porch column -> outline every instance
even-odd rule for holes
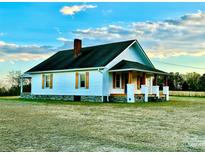
[[[164,76],[164,80],[163,93],[165,96],[166,101],[170,100],[169,99],[169,89],[167,76]]]
[[[127,87],[127,102],[135,102],[134,89],[134,84],[132,84],[132,71],[129,71],[128,74],[128,84],[126,85]]]
[[[146,74],[147,73],[143,72],[142,76],[142,80],[141,91],[143,95],[144,93],[144,101],[147,102],[148,102],[148,87],[146,85]]]
[[[146,85],[142,85],[141,87],[141,91],[143,95],[144,93],[144,101],[147,102],[148,102],[148,87]]]
[[[127,84],[127,101],[128,103],[132,103],[135,102],[134,89],[134,84]]]
[[[20,77],[20,96],[23,92],[23,77]]]
[[[153,84],[152,89],[152,94],[155,94],[158,99],[159,97],[159,86],[157,84],[157,74],[154,74]]]
[[[129,71],[128,74],[128,83],[131,84],[132,82],[132,71]]]

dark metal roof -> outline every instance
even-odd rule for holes
[[[82,68],[97,67],[101,67],[105,66],[118,55],[136,40],[130,40],[128,41],[120,42],[107,44],[82,48],[81,51],[81,55],[78,55],[80,56],[74,58],[73,53],[73,49],[60,51],[55,54],[46,60],[34,67],[27,71],[28,72],[34,72],[45,71],[58,70],[69,69]]]
[[[134,69],[145,72],[147,71],[148,72],[152,72],[158,74],[170,75],[169,74],[169,73],[159,70],[155,68],[150,67],[137,62],[127,61],[128,60],[123,60],[110,69],[111,71],[120,70],[130,70]]]

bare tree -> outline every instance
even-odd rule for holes
[[[12,71],[8,73],[7,78],[11,87],[20,87],[20,83],[21,71]]]

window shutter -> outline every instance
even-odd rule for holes
[[[116,80],[115,82],[116,78],[116,76],[115,78],[116,74],[117,73],[113,72],[113,88],[117,88],[116,87],[115,83],[116,85]]]
[[[46,75],[42,74],[42,89],[44,89],[44,82],[45,76]]]
[[[86,72],[86,89],[89,89],[89,72]]]
[[[78,89],[78,72],[76,72],[75,77],[75,89]]]
[[[54,88],[53,87],[53,74],[50,74],[50,89]]]

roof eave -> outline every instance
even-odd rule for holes
[[[104,67],[89,67],[87,68],[80,68],[68,69],[56,70],[52,70],[40,71],[26,72],[24,73],[37,74],[50,73],[54,73],[67,72],[80,71],[91,70],[95,70],[104,69]]]
[[[121,69],[109,70],[109,72],[118,72],[129,71],[133,71],[144,72],[157,74],[164,75],[169,75],[169,73],[163,72],[154,71],[141,69],[132,68],[129,68],[125,69]]]

